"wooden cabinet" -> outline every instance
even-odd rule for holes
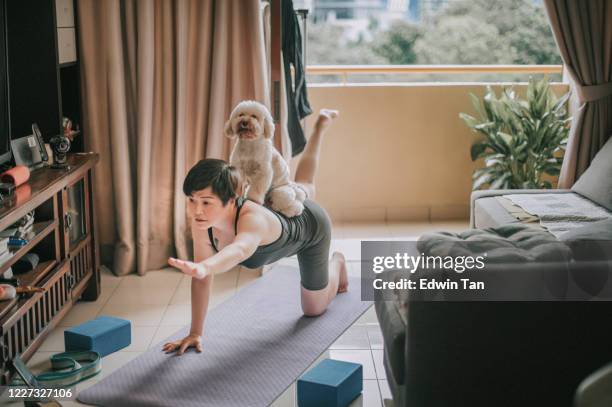
[[[30,211],[35,211],[35,224],[27,245],[13,251],[12,257],[0,266],[0,272],[4,272],[26,253],[35,252],[40,258],[38,266],[25,274],[15,275],[22,285],[31,285],[44,288],[44,292],[19,296],[13,300],[0,302],[0,385],[5,384],[10,380],[9,361],[17,354],[21,354],[24,360],[28,360],[49,333],[78,299],[96,300],[100,293],[99,254],[94,223],[94,209],[92,195],[93,168],[98,160],[98,154],[70,154],[69,159],[70,170],[44,168],[34,171],[28,183],[18,188],[15,198],[0,208],[0,230],[4,230]]]

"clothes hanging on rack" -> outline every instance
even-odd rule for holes
[[[285,87],[287,100],[288,114],[287,127],[292,146],[292,156],[299,154],[303,150],[306,143],[306,139],[300,121],[313,112],[308,101],[305,75],[305,69],[303,65],[303,57],[302,40],[299,23],[293,7],[293,0],[282,0],[282,47],[283,65],[285,80]],[[292,65],[294,71],[292,76],[291,69]]]

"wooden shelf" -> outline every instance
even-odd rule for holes
[[[0,274],[3,274],[6,270],[20,259],[23,255],[27,253],[39,243],[43,239],[52,232],[54,232],[58,224],[57,219],[52,221],[38,222],[33,224],[31,238],[27,244],[17,249],[9,249],[12,254],[12,257],[4,262],[0,267]],[[20,278],[17,274],[16,277]]]
[[[75,154],[69,154],[67,163],[70,167],[67,169],[53,169],[49,167],[45,167],[32,171],[28,183],[31,191],[29,196],[17,205],[13,199],[0,206],[0,230],[3,230],[13,224],[15,220],[23,216],[43,203],[47,200],[51,199],[58,190],[67,186],[81,178],[83,173],[91,168],[97,163],[99,158],[97,154],[89,153],[79,153]]]
[[[57,262],[54,260],[47,260],[39,263],[34,269],[29,272],[17,275],[16,276],[20,281],[20,285],[24,286],[29,285],[35,286],[39,282],[56,266]],[[19,302],[21,295],[17,295],[16,297],[10,300],[0,302],[0,320],[4,317],[5,313],[11,309]]]

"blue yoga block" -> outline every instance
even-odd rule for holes
[[[101,316],[77,326],[66,329],[64,333],[65,347],[65,351],[80,350],[90,350],[98,352],[102,357],[130,345],[131,341],[131,326],[130,321],[118,318],[107,316]]]
[[[303,375],[297,382],[297,397],[299,407],[342,407],[347,406],[362,392],[363,386],[363,374],[362,365],[348,362],[329,359],[325,359]]]

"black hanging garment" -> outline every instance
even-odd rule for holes
[[[303,59],[302,40],[299,23],[294,11],[292,0],[282,0],[282,52],[283,58],[286,94],[288,110],[288,134],[292,144],[292,157],[302,152],[306,143],[306,138],[300,123],[300,120],[312,113],[308,100]],[[292,65],[294,69],[294,80],[292,80],[291,69]]]

